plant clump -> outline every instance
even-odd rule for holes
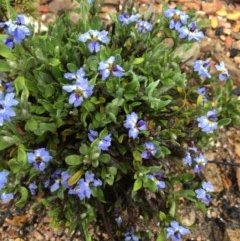
[[[201,178],[201,173],[208,161],[204,156],[203,151],[216,136],[217,129],[225,125],[239,123],[239,100],[231,94],[233,83],[223,62],[217,63],[213,73],[210,59],[197,59],[189,70],[182,68],[182,60],[176,53],[177,47],[182,46],[184,51],[191,48],[195,42],[204,38],[203,30],[204,22],[199,21],[193,13],[184,13],[180,8],[168,9],[166,5],[161,14],[147,12],[143,15],[126,11],[112,16],[109,25],[102,22],[99,16],[99,5],[97,1],[81,1],[81,8],[77,10],[82,18],[77,24],[72,24],[66,13],[60,17],[56,23],[48,25],[48,32],[34,33],[32,25],[25,25],[24,16],[11,12],[11,19],[0,23],[3,32],[0,36],[0,132],[0,198],[3,203],[13,202],[16,207],[21,208],[30,200],[34,200],[48,209],[53,225],[69,227],[71,231],[79,229],[84,240],[92,240],[88,226],[107,219],[111,225],[105,228],[112,240],[149,240],[151,236],[160,241],[169,239],[179,241],[183,237],[191,237],[191,227],[183,227],[177,211],[180,203],[192,203],[204,212],[211,201],[211,194],[214,190],[212,185]],[[155,219],[158,231],[145,229],[151,221]],[[173,41],[170,48],[166,43],[167,39]],[[143,223],[144,229],[137,222],[141,219]],[[188,187],[183,186],[187,181]]]

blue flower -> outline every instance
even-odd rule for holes
[[[152,24],[146,21],[140,20],[142,21],[138,21],[137,25],[138,31],[139,33],[143,33],[144,34],[150,32],[152,29]]]
[[[125,13],[124,13],[120,15],[119,14],[118,18],[120,22],[122,22],[123,25],[127,25],[134,22],[137,22],[140,16],[140,14],[130,15],[129,15]]]
[[[175,9],[168,9],[164,11],[164,16],[170,20],[169,28],[172,29],[178,30],[182,25],[182,24],[186,24],[189,17],[189,16],[182,11]]]
[[[16,106],[18,103],[18,102],[14,97],[15,94],[13,93],[7,93],[4,97],[3,95],[1,100],[0,98],[0,126],[2,126],[4,121],[10,121],[11,117],[17,116],[16,115],[16,114],[14,110],[13,111],[12,106]]]
[[[99,179],[94,179],[94,174],[87,171],[85,174],[85,178],[80,178],[75,187],[71,187],[69,190],[69,194],[73,194],[78,196],[80,200],[82,200],[86,198],[90,198],[92,193],[90,186],[91,187],[97,187],[102,185],[102,181]]]
[[[109,134],[107,135],[100,140],[98,146],[99,150],[108,151],[108,149],[111,145],[111,134]]]
[[[215,122],[216,118],[216,112],[217,114],[216,110],[212,110],[208,111],[206,116],[202,116],[198,118],[197,119],[198,123],[198,127],[201,128],[202,131],[207,133],[211,133],[212,132],[216,129],[217,129],[218,124],[219,123]]]
[[[3,98],[5,93],[12,93],[14,90],[13,84],[12,80],[11,82],[3,82],[1,79],[0,81],[0,99],[1,99]]]
[[[208,71],[208,70],[210,66],[210,62],[208,61],[198,60],[194,62],[194,71],[198,72],[199,76],[201,76],[203,78],[210,78],[211,76]]]
[[[211,195],[208,193],[214,192],[214,188],[210,182],[203,182],[202,184],[202,188],[195,190],[196,195],[197,193],[197,198],[202,201],[207,205],[210,203],[211,199]]]
[[[115,222],[116,222],[118,226],[122,223],[123,220],[122,220],[121,216],[119,216],[115,218]]]
[[[187,151],[185,154],[184,159],[183,157],[183,162],[186,166],[187,165],[191,166],[192,164],[192,158],[190,152]]]
[[[132,226],[130,232],[128,232],[124,234],[125,238],[125,241],[138,241],[139,239],[135,234],[134,228]]]
[[[179,35],[180,33],[179,38],[181,39],[187,37],[188,37],[189,42],[190,41],[194,39],[198,41],[202,39],[203,37],[204,39],[204,35],[203,32],[198,30],[197,27],[196,22],[190,22],[192,23],[188,24],[188,27],[184,26],[178,29]]]
[[[104,62],[100,62],[99,65],[98,69],[102,78],[101,78],[103,81],[107,79],[111,73],[114,76],[118,77],[122,77],[124,73],[124,69],[120,66],[118,65],[114,65],[115,57],[113,56],[112,55],[109,59]]]
[[[1,195],[1,200],[3,203],[7,203],[8,202],[14,198],[14,195],[11,193],[7,193],[3,192]]]
[[[220,63],[219,65],[215,65],[216,68],[219,72],[220,70],[219,79],[221,81],[225,81],[229,78],[229,74],[228,71],[225,66],[224,62],[220,62]]]
[[[12,49],[15,43],[22,43],[22,42],[25,37],[30,35],[30,31],[29,28],[24,25],[25,23],[24,16],[22,15],[18,15],[15,21],[10,20],[4,23],[1,23],[0,27],[5,27],[6,29],[6,31],[9,36],[5,39],[3,41],[6,45],[8,48]]]
[[[33,182],[29,184],[28,187],[30,191],[31,195],[36,195],[36,191],[38,187],[37,186],[35,182]]]
[[[7,182],[7,177],[9,174],[9,172],[5,170],[4,170],[0,172],[0,191],[4,188]]]
[[[166,185],[164,181],[162,181],[161,182],[162,174],[157,172],[157,173],[152,174],[148,174],[147,177],[150,179],[156,184],[157,190],[158,191],[166,187]]]
[[[126,115],[126,122],[125,120],[124,127],[128,129],[129,129],[128,136],[133,138],[134,139],[138,136],[139,132],[139,131],[148,129],[145,121],[141,120],[138,121],[138,115],[134,112],[131,113]]]
[[[104,137],[100,139],[99,138],[98,148],[99,150],[108,151],[108,149],[111,145],[111,134],[109,134]],[[98,138],[98,132],[93,130],[90,130],[89,134],[88,132],[88,137],[91,142],[92,142],[96,139]]]
[[[45,148],[41,148],[34,150],[34,152],[27,152],[27,155],[28,163],[33,164],[35,170],[37,171],[41,171],[45,170],[46,166],[46,165],[52,158],[49,153]]]
[[[93,142],[98,136],[98,132],[93,130],[90,130],[88,134],[88,137],[91,142]]]
[[[88,44],[88,48],[92,54],[94,52],[99,52],[100,50],[100,46],[99,42],[106,43],[110,42],[109,41],[109,38],[107,36],[108,32],[104,30],[100,32],[96,30],[89,30],[89,31],[85,33],[80,35],[78,39],[78,40],[82,42],[91,41]]]
[[[76,72],[77,73],[68,72],[64,74],[64,78],[71,80],[80,81],[85,78],[86,74],[83,68],[79,68]]]
[[[157,151],[157,149],[152,142],[146,142],[144,143],[145,151],[143,151],[141,155],[143,159],[148,159],[155,155]]]
[[[200,155],[195,158],[194,157],[194,162],[196,163],[194,167],[194,171],[197,173],[201,172],[206,165],[208,161],[207,160],[201,153]]]
[[[182,226],[181,227],[177,221],[173,221],[170,223],[170,227],[167,228],[167,232],[166,236],[167,238],[171,238],[172,240],[173,241],[178,241],[182,240],[182,235],[185,235],[190,234],[190,231]]]
[[[207,87],[201,87],[196,90],[196,91],[201,97],[202,95],[202,100],[203,102],[207,102],[208,101],[206,95],[206,91],[207,93],[206,88]]]
[[[89,83],[87,79],[83,78],[81,80],[77,79],[77,81],[71,85],[65,85],[62,87],[63,89],[64,90],[70,93],[71,93],[69,97],[69,104],[74,105],[72,106],[77,107],[81,105],[84,99],[88,98],[93,94],[93,90],[94,86],[89,86]]]

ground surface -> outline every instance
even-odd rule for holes
[[[205,153],[208,160],[213,162],[208,164],[203,174],[206,179],[213,183],[215,190],[215,195],[206,215],[199,213],[192,207],[187,207],[183,206],[179,211],[182,221],[185,225],[195,225],[189,240],[206,241],[237,241],[236,230],[240,228],[240,167],[237,167],[240,163],[240,128],[236,127],[231,127],[219,130],[219,134],[218,142],[212,144],[212,149]],[[211,26],[206,29],[206,37],[197,46],[198,51],[191,52],[187,59],[194,60],[200,57],[211,57],[216,61],[223,60],[228,69],[236,87],[240,86],[240,5],[235,1],[229,1],[211,0],[204,2],[197,0],[177,0],[167,2],[172,8],[179,2],[182,6],[183,10],[195,9],[199,17],[211,19]],[[0,219],[0,241],[9,241],[13,240],[18,241],[50,241],[71,240],[82,241],[79,234],[74,235],[68,233],[68,230],[60,228],[56,230],[49,227],[49,219],[46,212],[34,200],[23,210],[14,210],[10,205],[6,206],[0,205],[1,214]],[[44,23],[51,21],[56,21],[58,14],[64,11],[71,11],[76,6],[74,1],[68,0],[40,0],[36,5],[39,19]],[[121,11],[121,6],[118,1],[110,0],[106,0],[103,9],[103,18],[108,19],[107,13]],[[97,240],[105,241],[110,240],[106,230],[101,230],[101,226],[97,226],[92,228],[91,232],[95,234]],[[140,6],[140,11],[144,12],[149,6],[150,0],[138,0],[134,2]],[[161,1],[156,1],[152,7],[153,11],[161,11],[162,6]],[[78,21],[78,16],[72,12],[71,15],[73,21]]]

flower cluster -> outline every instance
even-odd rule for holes
[[[9,20],[5,22],[0,22],[0,28],[5,28],[6,32],[8,35],[8,37],[3,40],[4,44],[10,49],[12,49],[13,48],[15,43],[22,43],[25,37],[30,35],[30,31],[28,27],[25,26],[25,22],[24,17],[23,15],[18,15],[15,21]]]
[[[46,167],[46,165],[52,158],[52,157],[49,153],[45,148],[41,148],[34,150],[34,152],[29,152],[27,153],[27,157],[28,163],[32,164],[34,166],[34,170],[39,171],[44,171]]]
[[[94,174],[87,171],[85,174],[85,178],[83,178],[79,179],[75,186],[70,186],[69,189],[68,193],[72,195],[76,195],[78,196],[80,200],[82,200],[86,198],[90,198],[92,193],[91,188],[92,187],[97,187],[102,185],[102,181],[99,179],[94,179]]]
[[[198,72],[199,76],[205,79],[206,78],[211,78],[211,74],[209,72],[210,65],[210,61],[208,60],[196,60],[194,63],[194,71]],[[218,72],[219,76],[219,80],[221,81],[225,81],[229,78],[229,74],[227,69],[223,61],[221,61],[220,64],[215,64],[215,67]]]
[[[5,120],[6,121],[10,121],[12,116],[13,117],[17,115],[16,114],[12,107],[17,105],[18,103],[18,101],[13,97],[15,97],[13,83],[11,82],[5,82],[1,80],[0,81],[0,126],[2,126]]]
[[[98,149],[104,151],[108,151],[108,149],[111,145],[111,134],[109,134],[103,137],[104,138],[99,138],[98,147]],[[93,130],[90,130],[88,134],[88,137],[91,142],[92,142],[96,139],[98,138],[98,132]]]
[[[80,35],[78,39],[78,40],[82,42],[91,41],[88,44],[88,48],[92,54],[94,52],[99,52],[100,50],[100,46],[99,42],[106,43],[110,42],[109,41],[109,38],[107,36],[108,32],[104,30],[100,32],[96,30],[89,30],[89,31],[85,33]]]
[[[198,30],[197,28],[197,24],[195,21],[188,24],[187,25],[189,17],[187,14],[180,10],[174,9],[168,9],[164,11],[164,16],[170,20],[169,24],[169,28],[171,29],[175,29],[179,34],[179,38],[182,39],[187,37],[189,41],[194,40],[198,41],[205,37],[204,36],[203,32]]]
[[[129,15],[125,13],[124,13],[120,15],[119,14],[118,18],[120,22],[122,22],[123,25],[127,25],[133,23],[133,22],[137,22],[140,17],[140,14],[130,15]]]
[[[67,79],[71,80],[75,80],[72,83],[72,85],[65,85],[62,87],[63,89],[64,90],[70,93],[71,93],[69,97],[69,104],[74,105],[72,106],[77,107],[81,105],[84,99],[88,98],[93,94],[93,90],[94,86],[90,85],[89,84],[88,80],[85,77],[85,72],[82,67],[79,69],[78,69],[76,73],[65,73],[64,77]]]
[[[202,188],[195,190],[195,192],[197,196],[197,198],[203,202],[207,205],[210,203],[211,199],[211,195],[208,193],[210,193],[214,192],[214,188],[211,183],[207,182],[203,182],[202,184]]]
[[[137,23],[137,29],[139,33],[141,33],[145,34],[151,31],[153,27],[151,23],[147,21],[143,20],[139,20],[140,16],[140,14],[130,15],[124,13],[120,15],[119,14],[118,18],[120,22],[124,25],[127,25],[132,23],[135,22]]]
[[[5,186],[7,183],[7,177],[9,174],[9,172],[5,170],[4,170],[0,172],[0,191],[2,191],[2,190]],[[14,198],[13,194],[11,193],[2,192],[0,198],[3,203],[6,203]]]
[[[190,234],[190,231],[182,226],[176,221],[173,221],[170,223],[170,227],[167,228],[167,232],[166,236],[167,238],[171,238],[172,241],[181,241],[182,239],[182,235],[186,235]]]
[[[201,172],[206,165],[208,161],[204,156],[202,153],[199,153],[196,147],[188,147],[186,151],[185,156],[183,159],[183,162],[184,164],[189,166],[193,166],[195,174]]]
[[[138,115],[134,112],[131,113],[126,115],[126,120],[124,124],[124,127],[128,129],[129,129],[128,135],[129,137],[135,139],[138,135],[140,130],[141,131],[147,130],[147,128],[146,121],[142,120],[139,120],[138,122]]]

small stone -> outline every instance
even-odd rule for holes
[[[234,58],[234,62],[237,64],[240,64],[240,56],[235,56]]]
[[[231,35],[231,31],[232,33],[231,29],[227,28],[224,28],[223,31],[223,33],[227,35]]]
[[[227,36],[226,39],[225,43],[226,47],[230,48],[232,46],[233,42],[233,40],[231,36]]]
[[[234,49],[240,50],[240,40],[236,41],[235,41],[232,46],[233,50]]]
[[[225,42],[226,38],[226,36],[222,35],[220,35],[220,39]]]
[[[233,32],[232,35],[233,38],[239,40],[240,40],[240,32],[236,33]]]

